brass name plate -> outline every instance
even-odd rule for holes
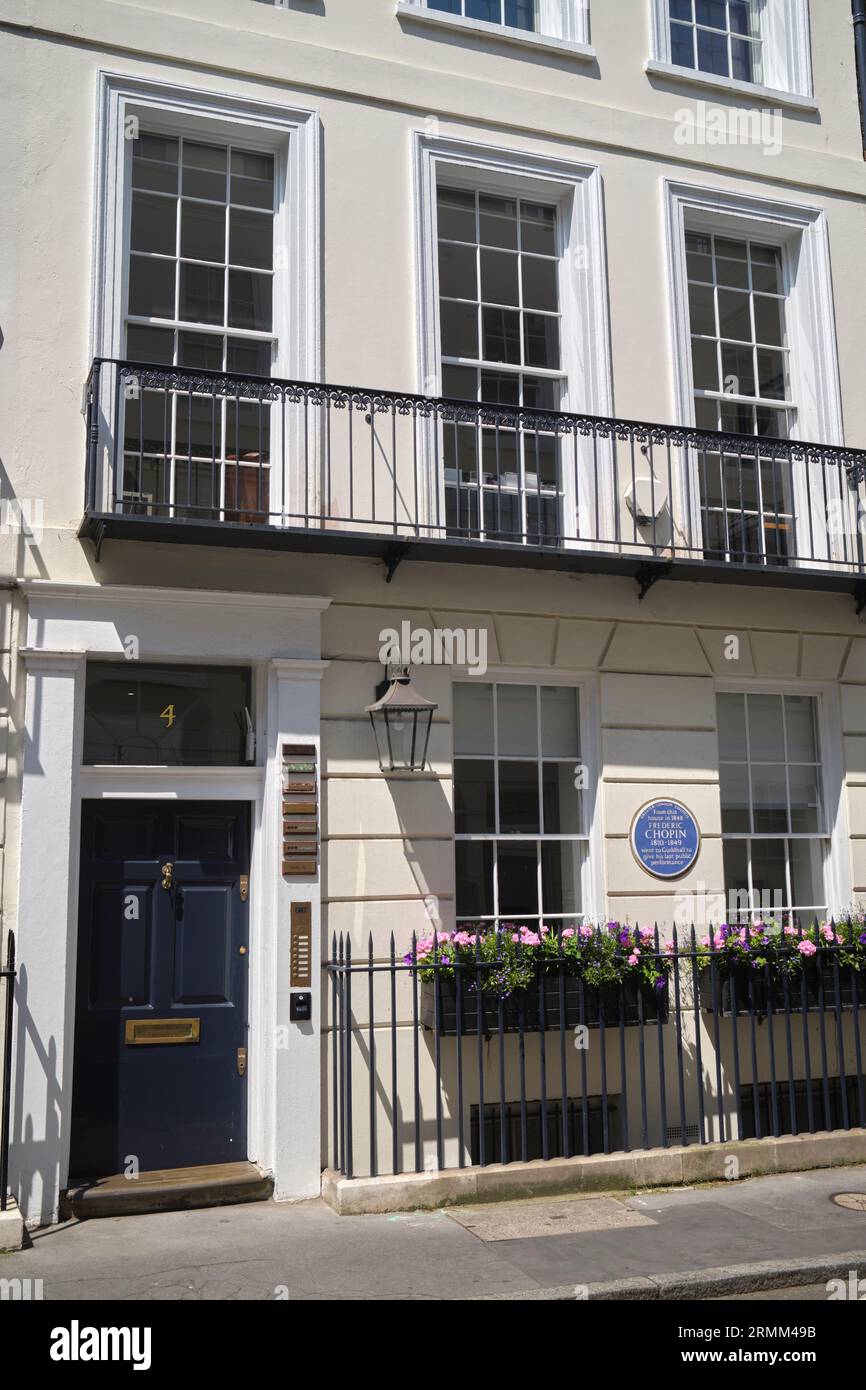
[[[316,803],[313,801],[303,801],[299,802],[289,801],[283,801],[283,811],[284,815],[302,815],[306,813],[316,813]]]
[[[291,988],[307,989],[311,987],[312,955],[312,918],[311,903],[291,903]]]
[[[282,870],[284,875],[301,876],[314,876],[317,871],[317,862],[314,860],[302,860],[283,860]]]
[[[310,837],[299,840],[289,840],[287,839],[283,841],[283,853],[286,855],[298,854],[305,855],[317,855],[317,843],[315,837]]]
[[[283,829],[284,835],[310,835],[314,840],[317,834],[318,824],[315,816],[283,820]]]
[[[183,1044],[200,1042],[200,1018],[188,1018],[186,1019],[149,1019],[127,1020],[125,1024],[125,1044],[130,1045]]]

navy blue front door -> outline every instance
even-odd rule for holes
[[[70,1179],[129,1172],[135,1162],[141,1171],[246,1159],[247,901],[250,826],[247,802],[84,801],[83,807]]]

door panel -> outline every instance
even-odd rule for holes
[[[70,1178],[77,1179],[125,1171],[135,1158],[139,1170],[243,1160],[246,1156],[246,1078],[238,1073],[238,1052],[246,1046],[248,910],[240,895],[240,878],[249,870],[249,807],[247,803],[131,802],[83,802],[78,959]],[[193,1020],[196,1041],[134,1041],[127,1037],[128,1021],[159,1021],[188,1034]]]

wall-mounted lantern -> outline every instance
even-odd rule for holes
[[[409,671],[406,666],[388,665],[386,679],[376,687],[376,702],[367,707],[377,744],[380,767],[383,771],[423,771],[425,766],[433,715],[438,707],[437,703],[427,699],[413,688]]]

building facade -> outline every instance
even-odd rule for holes
[[[9,685],[5,901],[18,944],[11,1129],[13,1187],[29,1222],[50,1221],[69,1182],[101,1174],[250,1159],[272,1176],[278,1198],[313,1196],[331,1159],[331,998],[325,964],[335,948],[387,963],[433,931],[474,923],[717,922],[733,891],[747,896],[745,911],[823,919],[856,904],[866,889],[866,650],[862,516],[866,405],[861,387],[866,190],[851,7],[840,0],[285,0],[1,1],[0,18],[8,113],[3,197],[5,666]],[[388,1095],[373,1095],[364,1124],[393,1128],[417,1081],[430,1117],[439,1065],[426,1032],[413,1062],[413,1000],[402,976],[393,994],[354,1000],[358,1058],[405,1038]],[[396,634],[415,690],[436,705],[423,769],[383,771],[368,713]],[[641,810],[662,799],[684,807],[700,838],[685,873],[650,872],[633,833]],[[466,1159],[452,1126],[444,1161]],[[425,1127],[420,1167],[437,1164]]]

